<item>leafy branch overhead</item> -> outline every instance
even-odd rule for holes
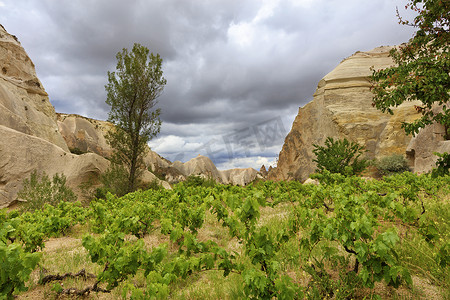
[[[416,27],[417,30],[409,42],[391,50],[390,54],[396,65],[385,69],[373,70],[372,79],[373,84],[372,89],[374,96],[373,105],[384,112],[393,113],[392,108],[397,107],[405,101],[412,101],[417,100],[421,101],[421,105],[415,107],[422,116],[413,122],[403,124],[406,133],[414,135],[418,133],[419,129],[436,122],[442,124],[446,131],[446,139],[450,139],[450,109],[448,105],[450,94],[450,64],[449,47],[450,35],[449,31],[450,25],[450,1],[436,0],[411,0],[405,7],[419,13],[412,21],[405,20],[399,15],[400,24]]]

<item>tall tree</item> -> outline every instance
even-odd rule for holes
[[[410,0],[406,7],[418,13],[413,21],[404,20],[398,13],[400,24],[416,27],[416,32],[408,43],[391,50],[390,55],[397,65],[392,67],[380,70],[374,70],[372,75],[374,98],[373,103],[376,108],[392,114],[392,109],[406,101],[420,100],[423,104],[415,107],[423,116],[412,123],[404,123],[403,127],[406,133],[415,135],[422,128],[435,122],[442,124],[445,128],[446,134],[446,139],[450,139],[450,108],[448,107],[450,94],[450,60],[449,49],[450,35],[449,31],[450,23],[450,0]],[[437,107],[441,106],[441,110],[432,109]]]
[[[149,49],[139,44],[134,44],[131,52],[124,48],[122,52],[116,53],[117,63],[116,72],[108,72],[108,83],[105,87],[107,94],[106,103],[111,107],[108,120],[114,124],[115,128],[106,134],[107,140],[114,150],[112,162],[125,167],[128,173],[128,193],[136,189],[143,165],[143,160],[147,147],[147,143],[159,133],[161,124],[160,115],[160,109],[155,109],[156,100],[161,94],[166,83],[162,69],[162,60],[159,54],[150,53]]]

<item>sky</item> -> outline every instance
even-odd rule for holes
[[[57,112],[77,114],[106,121],[109,110],[106,100],[107,71],[114,71],[117,63],[115,56],[124,48],[131,49],[134,43],[140,43],[163,58],[163,70],[167,83],[157,105],[162,111],[162,125],[160,134],[150,142],[151,149],[172,161],[179,160],[184,162],[200,154],[210,157],[219,169],[274,166],[286,136],[299,109],[310,101],[320,79],[335,68],[343,59],[358,51],[367,51],[379,46],[402,44],[413,36],[413,28],[397,24],[396,7],[403,17],[412,19],[413,15],[404,8],[408,0],[146,0],[0,0],[0,22],[10,34],[16,35],[36,66],[37,75],[43,84]]]

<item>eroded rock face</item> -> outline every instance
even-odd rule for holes
[[[200,176],[206,179],[210,178],[214,179],[218,183],[226,184],[239,185],[244,186],[253,181],[257,179],[261,179],[264,177],[258,172],[252,168],[238,169],[222,170],[218,170],[212,161],[207,157],[200,155],[184,163],[177,161],[173,162],[171,167],[176,169],[182,174],[186,177],[191,175],[195,175]]]
[[[333,137],[337,139],[345,138],[357,142],[368,150],[367,158],[377,158],[394,154],[404,154],[412,136],[406,136],[401,126],[401,122],[405,121],[409,122],[421,116],[414,108],[419,102],[406,102],[394,110],[394,115],[384,114],[372,106],[373,95],[370,90],[371,84],[369,80],[372,65],[376,70],[394,65],[388,54],[391,47],[379,47],[367,52],[358,52],[343,61],[320,81],[312,101],[303,107],[299,111],[280,153],[277,168],[272,169],[269,173],[269,179],[278,180],[290,180],[294,179],[304,181],[315,169],[313,149],[313,144],[323,144],[327,137]]]
[[[178,170],[186,176],[195,175],[201,175],[206,178],[212,178],[218,181],[218,182],[222,182],[221,175],[220,173],[212,161],[207,157],[200,155],[184,163],[177,161],[173,162],[172,166]]]
[[[57,122],[59,130],[67,145],[71,151],[78,150],[82,152],[90,152],[95,153],[104,157],[108,157],[112,154],[112,150],[105,138],[106,133],[114,126],[108,122],[88,118],[74,114],[65,114],[57,113]]]
[[[113,151],[106,139],[107,132],[114,128],[113,124],[109,122],[89,118],[74,114],[65,114],[57,113],[57,121],[59,130],[71,151],[78,150],[82,152],[90,152],[95,153],[109,159]],[[149,148],[146,155],[144,158],[144,164],[151,170],[155,170],[170,167],[171,162],[169,161],[150,149]]]
[[[0,207],[6,206],[16,200],[18,191],[22,188],[23,180],[29,177],[34,170],[41,174],[45,173],[51,177],[57,173],[64,174],[67,179],[67,185],[72,188],[77,194],[81,196],[80,184],[88,182],[95,186],[101,173],[107,169],[109,162],[99,155],[92,153],[78,156],[70,153],[67,145],[58,129],[55,111],[49,100],[47,93],[36,75],[34,65],[17,39],[0,26],[0,93]]]
[[[236,169],[224,171],[219,171],[210,159],[201,155],[185,163],[179,161],[171,162],[148,148],[148,152],[144,158],[144,163],[147,169],[164,177],[166,182],[162,184],[167,188],[167,182],[174,183],[184,181],[189,175],[199,175],[205,178],[212,178],[220,183],[245,185],[257,178],[258,171],[251,169]],[[105,138],[106,133],[114,127],[111,122],[96,120],[73,114],[57,114],[58,126],[60,131],[70,150],[79,150],[82,152],[92,152],[107,158],[112,154],[112,149],[107,142]],[[143,180],[149,182],[155,179],[154,175],[149,172],[145,172]]]
[[[445,132],[445,127],[439,124],[433,124],[421,129],[417,135],[413,138],[411,140],[406,150],[407,157],[413,166],[415,172],[420,174],[430,172],[435,166],[438,157],[432,153],[434,152],[443,153],[445,152],[450,153],[450,140],[444,140]]]
[[[7,143],[0,143],[0,208],[6,206],[17,198],[17,194],[23,186],[22,183],[24,179],[29,177],[35,169],[40,173],[44,172],[51,177],[57,173],[66,175],[67,180],[67,185],[75,190],[76,193],[80,194],[80,183],[89,182],[95,186],[98,182],[99,175],[107,169],[109,165],[109,161],[99,155],[92,153],[81,155],[74,155],[65,151],[60,147],[41,138],[26,134],[4,126],[0,125],[0,136],[2,136],[2,141],[7,141]]]
[[[68,148],[58,130],[55,111],[49,100],[47,93],[37,77],[34,65],[16,37],[11,35],[0,24],[0,65],[2,69],[0,71],[0,125],[16,130],[20,132],[42,138],[58,146],[68,152]]]
[[[255,169],[251,168],[245,168],[241,169],[240,168],[236,169],[231,169],[222,171],[218,171],[222,173],[223,183],[228,184],[244,186],[252,182],[257,179],[263,179],[263,178],[262,174],[258,173]]]

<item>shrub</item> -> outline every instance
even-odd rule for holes
[[[153,171],[152,166],[150,166],[148,167],[148,171],[152,173],[159,179],[164,181],[165,179],[165,174],[162,169],[158,166],[156,165],[154,170]]]
[[[194,187],[198,186],[209,187],[213,187],[217,184],[215,180],[212,178],[210,178],[206,179],[198,175],[191,175],[186,178],[186,180],[182,183],[186,186],[190,186]]]
[[[120,197],[128,193],[128,179],[129,175],[127,171],[123,166],[116,164],[112,163],[111,165],[105,173],[101,175],[101,179],[100,180],[103,186],[103,187],[97,189],[94,195],[98,198],[104,198],[108,192],[116,195]]]
[[[364,159],[359,159],[364,152],[363,147],[356,143],[350,142],[346,139],[340,140],[335,140],[331,137],[328,137],[325,142],[324,146],[313,144],[314,148],[313,153],[317,156],[313,161],[317,163],[317,168],[316,172],[320,172],[327,170],[332,173],[339,173],[347,176],[359,174],[368,166],[368,161]]]
[[[436,162],[436,166],[437,167],[432,170],[432,177],[434,177],[450,175],[450,170],[449,172],[450,164],[450,154],[446,152],[442,153],[433,153],[439,157],[437,161]]]
[[[45,203],[55,206],[62,201],[74,202],[78,199],[72,190],[66,186],[66,177],[62,174],[55,174],[51,181],[49,178],[44,172],[40,177],[36,171],[33,171],[29,179],[25,179],[23,182],[23,189],[18,193],[18,197],[27,201],[22,208],[24,211],[33,211],[43,207]]]
[[[163,188],[159,182],[158,179],[154,178],[150,183],[145,184],[141,184],[140,188],[144,190],[158,190],[163,189]]]
[[[376,162],[376,166],[378,170],[378,172],[382,175],[391,175],[397,173],[402,173],[407,171],[411,171],[406,160],[404,156],[399,154],[395,154],[393,155],[387,156],[382,158],[378,161]]]

